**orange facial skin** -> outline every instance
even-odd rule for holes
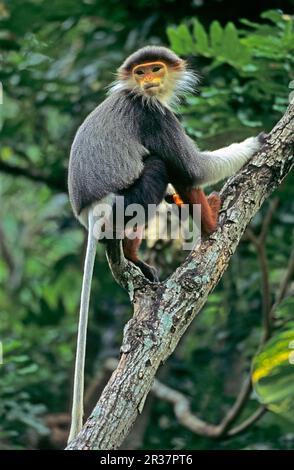
[[[162,62],[158,61],[146,63],[140,64],[135,66],[132,71],[132,75],[134,79],[141,89],[152,94],[162,89],[164,82],[168,75],[168,70],[166,64]]]

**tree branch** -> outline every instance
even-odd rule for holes
[[[209,294],[216,285],[224,272],[247,226],[264,201],[281,182],[293,166],[293,128],[294,106],[290,105],[286,113],[272,131],[265,145],[242,171],[228,181],[221,192],[223,203],[218,230],[188,255],[187,259],[166,281],[159,283],[150,283],[138,271],[123,260],[121,249],[107,255],[117,280],[127,288],[134,307],[134,315],[125,328],[120,360],[91,415],[77,437],[69,444],[68,449],[111,449],[119,447],[130,429],[138,414],[142,411],[146,397],[153,383],[155,374],[160,364],[168,358],[193,319],[199,312],[205,303]]]
[[[151,390],[156,397],[173,404],[175,414],[178,420],[184,427],[197,434],[202,436],[216,439],[221,438],[232,437],[244,431],[259,419],[260,419],[267,410],[264,406],[259,407],[256,411],[240,424],[231,429],[227,429],[234,419],[235,420],[245,402],[243,396],[247,397],[251,387],[250,377],[245,383],[235,403],[221,422],[217,425],[213,425],[198,418],[190,409],[189,400],[181,393],[170,388],[156,380],[155,380]]]
[[[172,404],[174,408],[174,412],[180,424],[194,433],[205,437],[217,439],[222,438],[231,437],[244,431],[252,424],[258,420],[267,411],[265,407],[261,406],[250,416],[240,424],[235,427],[228,430],[229,425],[234,421],[243,408],[245,402],[251,389],[251,376],[245,382],[234,404],[229,411],[218,425],[214,425],[200,419],[191,411],[189,400],[183,393],[177,391],[155,379],[151,389],[151,392],[155,397]],[[102,367],[101,372],[108,373],[112,373],[118,365],[118,361],[113,358],[108,358]],[[100,383],[102,374],[94,380]]]

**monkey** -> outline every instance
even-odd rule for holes
[[[94,207],[107,200],[111,205],[113,214],[117,211],[118,196],[123,196],[124,208],[133,203],[139,204],[146,210],[150,204],[158,205],[164,198],[169,184],[173,186],[176,192],[172,197],[175,203],[202,204],[202,228],[208,234],[216,230],[221,202],[219,195],[215,193],[206,198],[202,188],[206,185],[215,183],[236,173],[263,144],[262,136],[250,137],[239,143],[235,143],[215,151],[200,151],[194,142],[186,133],[173,111],[175,105],[181,96],[193,90],[198,81],[198,75],[188,67],[188,63],[166,47],[158,46],[145,46],[130,55],[118,69],[116,81],[111,85],[107,98],[88,115],[77,131],[72,144],[69,161],[68,178],[69,196],[74,215],[88,229],[88,237],[81,296],[72,409],[72,422],[69,437],[70,442],[82,428],[85,349],[90,289],[97,243],[94,233]],[[117,236],[104,240],[106,252],[118,244],[122,243],[125,257],[136,265],[151,282],[157,281],[156,270],[139,259],[137,252],[140,245],[142,228],[137,226],[135,238],[129,239],[123,232],[123,240]]]

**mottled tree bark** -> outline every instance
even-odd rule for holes
[[[149,283],[136,268],[125,260],[121,252],[107,253],[114,277],[129,293],[134,310],[134,314],[125,327],[120,360],[91,415],[76,439],[69,444],[67,449],[117,449],[128,433],[137,416],[143,409],[145,399],[153,383],[157,369],[171,354],[191,322],[199,312],[205,303],[209,294],[216,285],[223,274],[240,240],[245,229],[264,201],[280,184],[293,166],[293,132],[294,106],[290,105],[286,113],[272,131],[264,147],[238,174],[227,182],[221,193],[223,203],[218,230],[197,248],[191,252],[183,264],[164,282],[156,283]]]

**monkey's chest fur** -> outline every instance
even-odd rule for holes
[[[83,209],[100,200],[109,194],[118,192],[130,186],[141,175],[144,165],[144,160],[150,155],[157,155],[165,161],[171,176],[171,183],[176,174],[178,179],[182,175],[187,181],[187,168],[181,159],[175,159],[179,154],[184,156],[187,152],[187,137],[172,112],[164,107],[163,111],[143,103],[142,97],[135,96],[125,92],[118,92],[110,96],[93,111],[85,120],[78,130],[72,145],[69,164],[68,182],[70,199],[75,215],[79,215]]]

